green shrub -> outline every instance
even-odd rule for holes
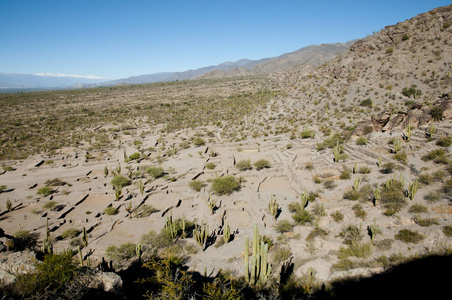
[[[325,140],[321,143],[317,144],[317,150],[320,151],[327,148],[332,148],[336,146],[338,144],[340,145],[344,143],[344,139],[342,137],[340,133],[336,133],[332,135],[332,136]]]
[[[150,168],[146,168],[145,172],[149,174],[151,176],[155,178],[155,179],[160,177],[164,175],[165,173],[163,168],[161,167],[148,167]]]
[[[382,165],[382,167],[381,172],[385,174],[388,174],[393,172],[393,171],[396,166],[393,162],[388,162]]]
[[[339,178],[342,180],[347,180],[351,178],[351,170],[348,168],[344,166],[343,165],[343,169],[341,173]]]
[[[73,238],[77,236],[80,232],[81,231],[75,228],[68,228],[61,234],[61,238],[64,239],[69,238]]]
[[[424,195],[424,201],[425,199],[428,203],[432,203],[440,201],[441,197],[440,193],[437,191],[429,191],[428,193]]]
[[[266,168],[270,168],[271,166],[270,167],[270,163],[269,161],[264,159],[261,159],[253,163],[253,166],[257,169],[255,170],[260,170]]]
[[[110,206],[104,209],[104,213],[107,215],[116,215],[118,212],[118,208],[112,207],[114,206]]]
[[[424,240],[425,236],[418,232],[407,229],[403,229],[399,231],[399,233],[395,235],[395,239],[399,240],[406,243],[412,243],[416,244]]]
[[[289,247],[279,247],[275,249],[272,254],[272,263],[274,264],[278,264],[288,259],[292,256],[292,254]]]
[[[334,180],[330,179],[326,180],[323,183],[324,188],[325,188],[329,190],[335,189],[334,188],[338,185],[336,185]]]
[[[342,221],[343,221],[344,217],[344,215],[339,211],[337,211],[330,214],[330,215],[334,221],[338,223]]]
[[[345,199],[354,201],[359,199],[360,195],[358,191],[354,189],[352,189],[345,192],[344,191],[343,198]]]
[[[373,247],[371,243],[364,243],[352,242],[346,247],[341,246],[339,249],[338,254],[338,258],[342,260],[347,258],[351,256],[359,258],[366,258],[370,256],[372,252]]]
[[[328,235],[328,233],[325,229],[319,228],[321,227],[316,226],[308,235],[306,238],[306,241],[311,241],[315,239],[317,237],[324,237]]]
[[[366,166],[363,166],[358,169],[358,173],[363,174],[367,174],[371,173],[371,169],[370,168]]]
[[[148,217],[153,213],[160,211],[151,205],[145,204],[144,204],[141,206],[133,212],[133,215],[138,218],[141,218]]]
[[[368,107],[372,108],[373,104],[373,102],[369,97],[368,99],[362,100],[360,104],[360,106],[364,107]]]
[[[251,170],[252,168],[251,162],[250,159],[245,160],[245,159],[237,162],[235,166],[238,170],[242,171]]]
[[[37,244],[38,238],[39,237],[37,233],[31,233],[26,230],[22,229],[17,231],[14,234],[15,242],[14,240],[15,246],[14,244],[15,249],[20,251],[26,249],[31,249],[31,250],[35,248]]]
[[[45,184],[47,187],[52,186],[63,186],[67,184],[67,183],[57,178],[55,178],[51,180],[50,179],[45,181]]]
[[[213,178],[211,188],[214,193],[218,195],[231,194],[231,193],[240,189],[240,180],[231,175],[226,175],[228,176]]]
[[[136,152],[134,153],[129,156],[129,160],[135,160],[140,158],[140,156],[141,156],[139,152]]]
[[[406,87],[402,90],[402,94],[407,97],[409,97],[413,96],[414,99],[416,99],[416,97],[422,95],[422,91],[418,89],[416,89],[416,85],[412,85],[410,88]]]
[[[196,191],[196,192],[200,192],[200,191],[206,184],[205,185],[204,181],[200,180],[193,180],[189,182],[189,187]]]
[[[411,213],[415,214],[426,213],[428,212],[428,208],[424,205],[420,204],[414,204],[409,208],[408,212]]]
[[[380,201],[386,209],[385,214],[388,215],[393,215],[399,211],[407,203],[405,198],[403,182],[396,180],[391,180],[382,186],[381,193],[381,197]]]
[[[37,192],[37,195],[41,195],[41,196],[45,197],[52,194],[53,192],[54,194],[54,190],[48,187],[44,187],[40,188]]]
[[[427,161],[436,159],[441,156],[444,156],[446,153],[444,149],[439,148],[437,149],[432,150],[426,155],[422,156],[422,158],[420,158],[424,161]]]
[[[208,170],[212,170],[215,169],[216,165],[214,163],[210,162],[209,162],[205,164],[205,166]]]
[[[200,137],[195,137],[193,140],[193,144],[197,147],[203,146],[205,145],[205,141]]]
[[[111,181],[112,186],[115,188],[121,189],[121,188],[130,184],[130,180],[126,177],[122,175],[116,175]]]
[[[404,164],[407,164],[407,155],[406,151],[402,150],[404,151],[399,151],[398,153],[394,154],[393,158],[398,161],[399,161]]]
[[[293,202],[288,205],[289,210],[294,214],[292,214],[292,218],[298,226],[299,225],[304,225],[308,223],[312,223],[314,221],[314,217],[307,210],[303,209],[302,208],[300,203],[298,202]]]
[[[452,145],[452,136],[444,136],[437,139],[436,144],[438,146],[444,147],[448,147]]]
[[[448,226],[443,226],[443,229],[442,230],[444,234],[448,237],[452,237],[452,225],[446,225]]]
[[[22,299],[68,299],[76,295],[81,298],[87,290],[87,285],[83,281],[73,282],[74,278],[78,275],[79,269],[72,259],[72,252],[68,251],[60,254],[47,254],[42,262],[36,261],[34,270],[26,273],[19,273],[16,280],[13,284],[12,289],[14,294],[18,295]]]
[[[431,109],[430,113],[432,117],[435,121],[441,121],[443,118],[444,109],[438,106],[436,106]]]
[[[366,137],[360,137],[356,140],[356,144],[359,145],[366,145],[370,142],[369,141]]]
[[[50,200],[52,201],[48,201],[42,206],[44,209],[53,210],[54,210],[57,205],[56,201]]]
[[[122,262],[128,260],[132,258],[136,255],[136,244],[132,243],[128,242],[130,243],[125,243],[120,245],[119,247],[115,246],[111,246],[107,247],[106,252],[107,257],[108,257],[114,261],[118,262]]]
[[[367,215],[366,211],[363,209],[362,205],[358,204],[355,204],[352,208],[352,209],[354,212],[356,217],[358,218],[365,219]]]
[[[280,220],[275,223],[274,228],[276,232],[281,234],[283,233],[290,232],[292,231],[294,226],[290,221],[286,220]]]
[[[432,225],[439,225],[439,223],[438,219],[434,218],[425,218],[418,216],[417,215],[414,219],[415,223],[423,227],[431,226]]]

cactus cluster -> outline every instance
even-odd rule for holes
[[[415,195],[417,192],[418,187],[418,183],[417,179],[410,183],[407,191],[406,192],[407,196],[412,200],[414,199]]]
[[[209,235],[209,228],[206,221],[202,221],[201,226],[198,226],[196,222],[195,224],[195,228],[193,231],[193,237],[202,248],[204,250],[205,250],[207,239]]]
[[[374,218],[374,223],[372,225],[368,225],[367,228],[369,234],[371,238],[371,242],[373,242],[376,235],[377,234],[381,231],[380,230],[376,223],[376,218]]]
[[[271,265],[268,261],[268,244],[264,244],[263,239],[259,234],[257,224],[255,224],[254,227],[253,239],[252,250],[252,257],[249,256],[249,239],[247,236],[245,239],[245,281],[251,285],[257,285],[264,286],[267,281],[271,271]]]
[[[176,239],[177,235],[177,227],[175,222],[173,222],[172,217],[172,210],[167,218],[164,227],[164,229],[168,231],[170,236],[172,240]]]
[[[341,147],[339,145],[339,141],[338,143],[337,141],[336,146],[333,147],[334,162],[338,162],[340,158],[341,151]]]
[[[45,236],[43,242],[42,250],[44,254],[53,254],[53,245],[51,241],[50,240],[50,232],[48,224],[48,218],[46,221],[46,231]]]

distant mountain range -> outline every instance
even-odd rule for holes
[[[314,45],[302,48],[294,52],[288,53],[275,57],[256,60],[244,59],[233,62],[225,62],[218,65],[209,66],[193,70],[189,70],[181,72],[165,72],[135,76],[126,78],[107,81],[101,78],[93,78],[70,75],[34,74],[0,73],[0,92],[5,91],[17,91],[35,89],[51,89],[74,88],[82,88],[100,86],[108,86],[124,84],[140,84],[158,82],[195,79],[200,78],[217,78],[261,74],[279,72],[288,70],[296,66],[304,65],[305,70],[309,70],[322,64],[330,60],[335,56],[343,52],[352,46],[358,40],[354,40],[346,43],[341,43]]]
[[[67,87],[72,87],[78,84],[98,84],[106,81],[106,78],[92,78],[80,76],[73,75],[55,74],[56,75],[48,74],[31,74],[9,73],[0,73],[0,92],[5,89],[15,89],[19,90],[24,89],[47,89]]]

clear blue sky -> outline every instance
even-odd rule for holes
[[[137,75],[168,71],[183,71],[245,58],[256,59],[275,56],[313,44],[343,42],[364,37],[389,25],[400,22],[437,7],[449,5],[451,1],[430,0],[334,1],[322,0],[318,1],[290,0],[269,1],[265,0],[254,1],[240,0],[207,1],[187,0],[178,1],[132,0],[127,1],[111,0],[0,0],[0,73],[57,73],[100,76],[107,78],[122,78]]]

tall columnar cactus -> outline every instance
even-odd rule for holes
[[[379,188],[379,186],[377,186],[377,188],[373,191],[374,195],[374,204],[376,207],[377,201],[379,201],[381,197],[381,192]]]
[[[432,119],[429,129],[430,138],[432,138],[434,134],[436,131],[436,126],[435,128],[434,123],[433,119]]]
[[[141,178],[140,180],[136,181],[135,184],[138,188],[142,196],[144,195],[144,184]]]
[[[368,225],[367,229],[369,234],[371,238],[371,242],[373,242],[375,237],[380,231],[380,230],[376,223],[376,218],[374,218],[374,223],[372,225]]]
[[[87,247],[88,243],[88,237],[87,232],[85,227],[83,227],[82,232],[82,241],[85,248]]]
[[[172,219],[172,210],[167,218],[165,222],[164,228],[168,231],[170,235],[172,240],[176,239],[177,235],[177,229],[176,224]]]
[[[410,141],[411,135],[412,135],[411,130],[411,120],[408,120],[408,123],[406,127],[405,128],[405,136],[407,141]]]
[[[357,164],[355,161],[353,168],[352,173],[355,174],[358,172],[357,168]]]
[[[204,251],[205,249],[206,243],[209,233],[209,228],[206,221],[201,222],[201,226],[198,226],[195,222],[195,228],[193,231],[193,237],[202,248]]]
[[[181,222],[182,236],[184,238],[186,238],[186,220],[184,215]]]
[[[225,243],[228,243],[229,242],[231,237],[230,226],[226,223],[224,227],[223,235],[223,239]]]
[[[393,144],[393,150],[396,154],[402,150],[402,143],[400,139],[399,138],[395,140]]]
[[[270,213],[275,219],[276,220],[279,208],[279,206],[274,195],[272,195],[270,201],[268,205],[268,208]]]
[[[82,252],[81,247],[79,244],[78,249],[78,253],[80,264],[83,268],[84,265],[83,255]]]
[[[338,162],[340,157],[341,151],[341,147],[339,145],[339,141],[338,143],[337,141],[336,146],[333,147],[334,162]]]
[[[53,254],[53,246],[51,241],[50,240],[50,230],[48,224],[48,218],[46,221],[46,229],[45,236],[43,242],[43,253],[48,254]]]
[[[264,243],[260,237],[258,231],[257,224],[254,224],[254,231],[253,236],[252,255],[250,259],[249,254],[249,240],[246,236],[245,243],[245,281],[251,285],[257,285],[264,286],[267,281],[271,271],[271,266],[268,260],[268,244]]]
[[[142,252],[142,246],[138,243],[137,242],[135,249],[136,253],[136,257],[137,256],[139,260],[141,260]]]

